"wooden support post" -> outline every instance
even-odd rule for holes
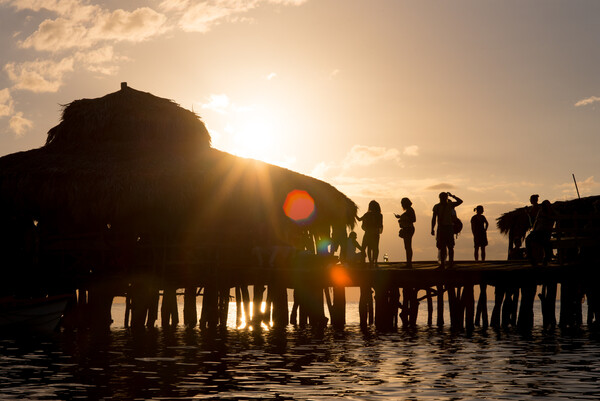
[[[525,284],[521,290],[522,294],[518,317],[517,326],[520,330],[524,331],[528,331],[533,328],[534,318],[534,310],[533,312],[535,296],[537,291],[537,284]]]
[[[433,310],[433,291],[429,286],[426,290],[427,296],[427,302],[428,318],[427,322],[428,326],[432,326]]]
[[[442,285],[437,285],[437,326],[441,328],[444,324],[444,286]]]
[[[579,288],[577,284],[571,281],[563,281],[561,284],[561,297],[560,320],[559,325],[563,328],[574,328],[579,326],[582,322],[581,302],[582,296]]]
[[[454,329],[462,330],[464,327],[464,306],[461,298],[461,287],[450,286],[448,289],[448,294],[450,314],[451,326]]]
[[[385,285],[381,283],[377,283],[375,289],[375,325],[378,330],[388,330],[390,325],[387,298],[387,289]]]
[[[290,316],[290,324],[295,325],[299,324],[298,323],[298,317],[299,307],[298,296],[295,288],[292,293],[293,299],[293,303],[292,310]]]
[[[163,291],[163,294],[161,308],[161,324],[164,328],[170,325],[177,326],[179,322],[179,318],[178,314],[177,303],[176,288],[171,285],[166,285]]]
[[[340,329],[344,327],[346,323],[346,300],[345,287],[341,286],[333,287],[333,305],[332,324],[336,329]]]
[[[541,292],[538,296],[540,300],[541,304],[541,308],[543,321],[543,328],[547,330],[551,330],[555,328],[557,323],[556,318],[556,306],[557,286],[557,282],[550,282],[543,285]]]
[[[271,298],[273,305],[273,326],[276,328],[284,328],[288,323],[288,309],[287,290],[285,286],[280,283],[274,283],[269,286],[269,294],[271,294]]]
[[[477,306],[475,321],[476,327],[481,325],[484,329],[488,327],[488,321],[487,298],[487,285],[483,283],[480,286],[480,293],[478,301]]]
[[[80,327],[88,327],[88,315],[89,317],[88,311],[87,298],[88,300],[87,294],[87,290],[81,287],[78,289],[77,306],[77,316],[76,314],[77,325]],[[129,322],[126,320],[124,327],[129,327]],[[126,315],[128,310],[126,306]]]
[[[241,288],[238,286],[236,286],[235,289],[236,310],[236,328],[241,326],[242,312],[242,301]]]
[[[197,287],[186,287],[184,294],[184,308],[183,312],[184,316],[184,324],[189,327],[195,327],[198,321],[197,314],[196,297]]]
[[[418,316],[418,310],[419,302],[417,298],[418,290],[414,288],[410,287],[405,287],[402,289],[403,299],[403,307],[400,316],[403,325],[407,327],[415,326]]]
[[[216,328],[218,323],[219,317],[219,291],[215,284],[209,284],[204,287],[202,302],[202,305],[200,321],[200,329],[211,328]]]
[[[333,304],[330,292],[329,287],[326,287],[323,289],[330,319],[333,319]]]
[[[504,304],[502,308],[502,327],[507,327],[511,325],[516,327],[517,307],[518,309],[519,292],[520,292],[518,287],[510,287],[506,289],[505,298]]]
[[[495,287],[495,298],[494,305],[491,317],[490,325],[494,328],[500,328],[501,324],[501,312],[506,292],[504,285],[498,284]]]
[[[370,318],[369,310],[370,308],[372,312],[372,292],[370,286],[360,286],[359,313],[360,326],[365,326],[372,323],[372,318]]]
[[[150,295],[147,286],[143,282],[137,281],[130,285],[131,308],[131,328],[138,330],[145,326],[149,306],[150,300]]]
[[[252,316],[252,326],[259,327],[263,320],[263,315],[261,310],[262,306],[265,289],[264,284],[260,283],[255,283],[253,287],[253,293]]]
[[[597,293],[595,287],[589,285],[586,290],[586,295],[588,308],[587,323],[589,327],[597,326],[600,322],[600,310],[599,305],[600,307],[599,300],[600,298]]]
[[[467,331],[472,331],[474,328],[475,306],[474,293],[474,284],[469,283],[464,286],[462,297],[462,301],[461,304],[464,305],[465,317],[465,327]]]
[[[229,310],[230,292],[230,288],[226,286],[221,286],[218,296],[217,323],[220,327],[226,327],[227,323]]]
[[[96,328],[102,330],[109,330],[112,322],[112,318],[111,313],[113,298],[112,292],[109,283],[103,282],[98,282],[90,286],[88,293],[88,307],[89,313],[93,320],[89,322],[90,327]]]
[[[400,305],[400,291],[398,287],[393,287],[390,291],[390,303],[392,323],[393,327],[396,328],[399,326],[398,324]]]
[[[249,293],[248,286],[245,285],[240,287],[241,294],[243,305],[244,316],[245,324],[248,325],[250,324],[250,318],[251,314],[250,307],[251,301]]]
[[[150,285],[148,289],[148,312],[147,316],[146,327],[150,328],[155,326],[155,323],[158,318],[158,311],[160,296],[159,289],[154,285]]]
[[[125,328],[129,328],[131,323],[131,294],[129,290],[128,291],[125,300],[125,305],[124,322],[124,326]]]
[[[409,310],[410,310],[409,324],[411,327],[415,327],[417,323],[419,307],[419,301],[417,300],[418,290],[417,288],[411,288],[410,295],[410,306]]]

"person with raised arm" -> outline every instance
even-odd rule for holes
[[[433,207],[433,214],[431,224],[431,235],[436,235],[436,245],[439,251],[440,261],[439,269],[444,269],[446,256],[448,256],[448,267],[452,269],[454,261],[454,224],[455,208],[463,203],[461,199],[454,195],[448,192],[441,192],[439,195],[440,202]],[[435,230],[437,222],[437,234]],[[454,201],[448,200],[453,197]]]

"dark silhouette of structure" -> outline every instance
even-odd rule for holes
[[[36,221],[37,250],[25,254],[37,260],[25,263],[21,249],[27,242],[24,237],[17,248],[0,245],[2,255],[12,263],[4,266],[4,275],[30,265],[33,272],[43,272],[39,285],[34,283],[35,274],[24,274],[27,278],[17,283],[29,290],[47,293],[72,293],[78,304],[86,307],[95,324],[110,325],[110,308],[113,296],[126,294],[130,300],[132,325],[154,325],[159,292],[164,290],[171,301],[176,288],[186,288],[185,323],[196,325],[195,299],[199,288],[203,288],[204,303],[207,307],[202,320],[211,326],[219,322],[216,305],[228,297],[232,285],[263,285],[269,278],[261,274],[250,238],[264,231],[263,241],[266,248],[289,243],[289,238],[299,229],[312,233],[328,232],[333,227],[354,227],[357,207],[350,199],[327,183],[289,170],[258,161],[241,158],[211,148],[209,132],[197,115],[166,99],[132,89],[123,83],[120,91],[95,99],[76,100],[65,106],[60,124],[49,130],[46,145],[40,148],[0,157],[0,222],[18,217],[23,231],[29,230]],[[284,204],[294,190],[306,195],[298,206]],[[269,294],[279,308],[288,308],[281,299],[283,291],[272,288]],[[1,225],[2,236],[16,233],[12,225]],[[14,283],[2,279],[6,291],[16,289]],[[288,210],[300,210],[300,215],[287,214]]]

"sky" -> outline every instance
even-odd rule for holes
[[[496,219],[503,213],[528,204],[531,193],[552,201],[577,198],[574,174],[581,197],[600,194],[600,134],[600,2],[592,0],[458,0],[454,1],[350,0],[168,0],[160,1],[0,0],[0,156],[43,146],[48,130],[59,123],[62,106],[76,99],[100,97],[119,90],[121,81],[133,88],[167,98],[199,114],[209,130],[214,148],[279,165],[329,182],[357,203],[362,215],[371,199],[379,201],[385,218],[380,247],[380,259],[386,253],[393,262],[406,258],[394,213],[401,213],[400,198],[410,197],[417,215],[413,260],[434,260],[437,253],[430,231],[432,210],[440,191],[449,191],[465,201],[456,211],[466,227],[457,239],[456,259],[473,259],[473,240],[468,224],[475,206],[483,205],[489,222],[487,259],[506,259],[508,240],[496,230]]]

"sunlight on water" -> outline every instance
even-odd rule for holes
[[[116,304],[112,313],[116,321],[110,332],[61,333],[48,339],[0,338],[0,398],[42,400],[87,399],[124,400],[128,399],[165,400],[219,399],[230,400],[327,400],[341,398],[352,400],[461,400],[484,399],[509,400],[568,399],[595,400],[600,398],[600,337],[586,329],[568,333],[543,333],[538,325],[528,336],[512,330],[477,330],[469,335],[426,325],[426,313],[421,314],[417,328],[380,334],[372,327],[362,331],[356,323],[358,304],[349,302],[347,310],[349,324],[340,332],[329,327],[322,331],[289,327],[285,330],[235,329],[235,303],[231,303],[227,330],[205,331],[183,328],[159,328],[133,332],[122,328],[123,304]]]

